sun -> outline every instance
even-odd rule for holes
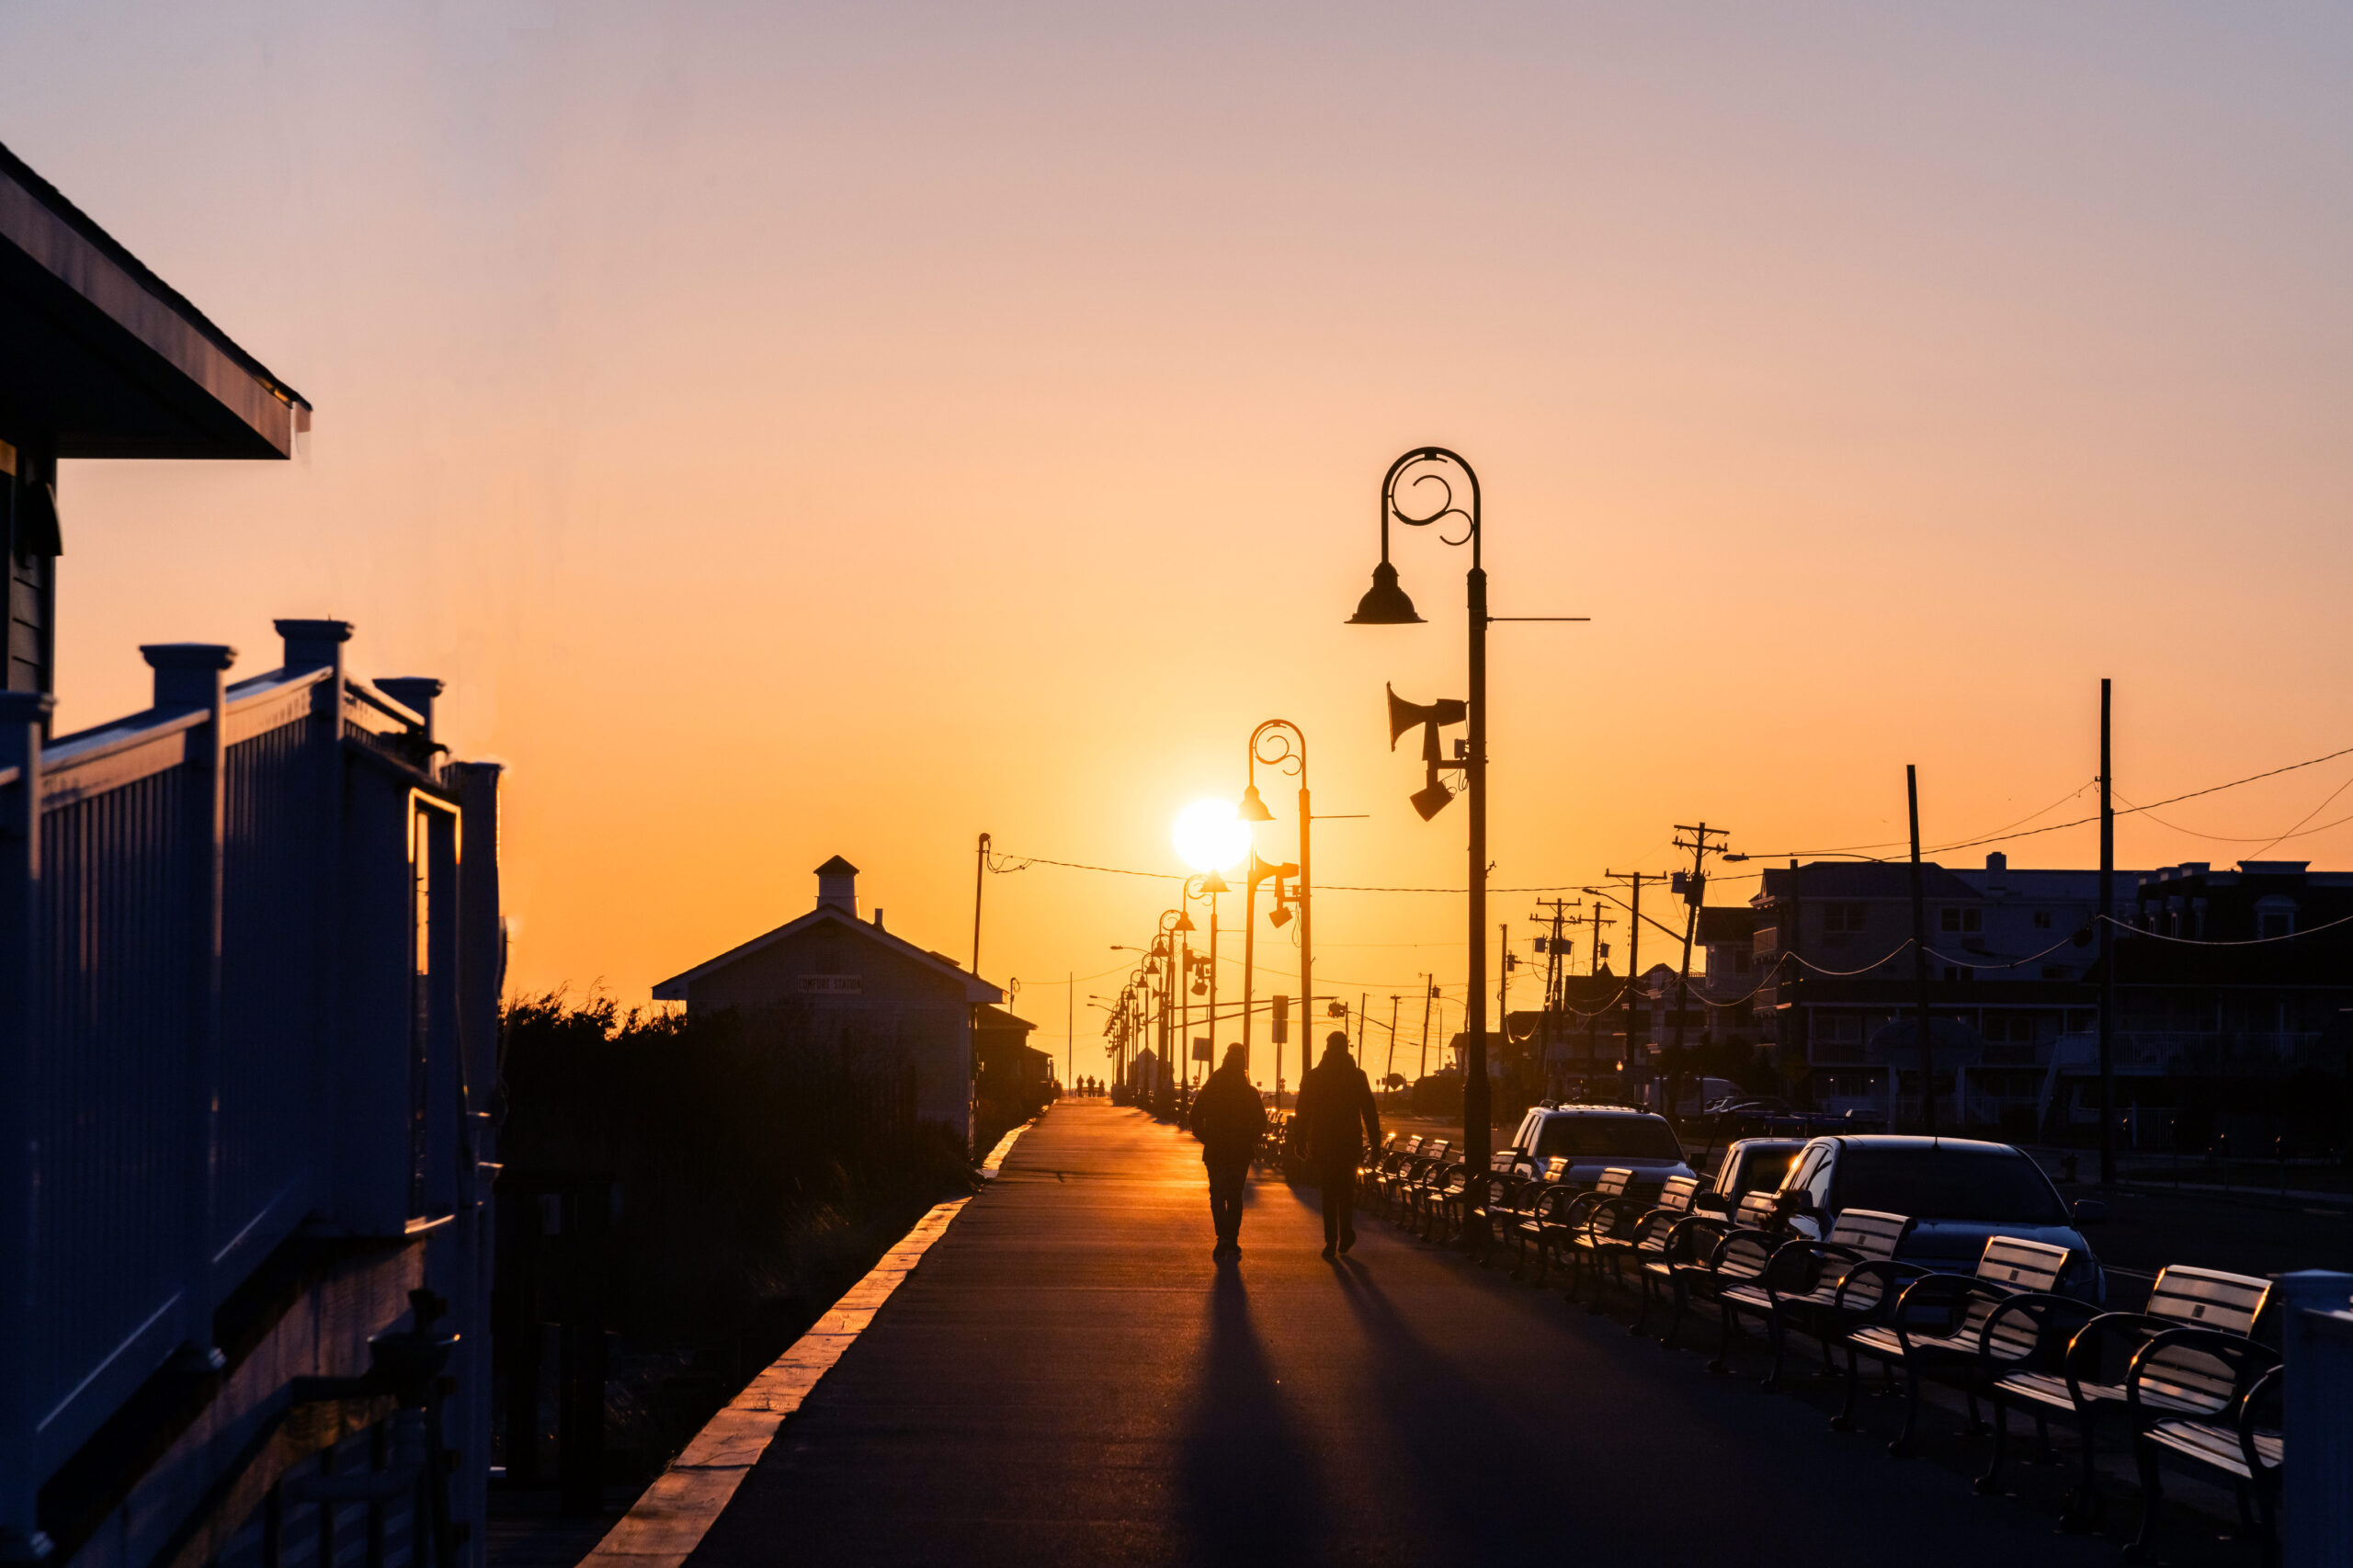
[[[1173,829],[1174,845],[1180,858],[1196,871],[1224,870],[1236,869],[1252,847],[1249,826],[1241,821],[1233,802],[1220,799],[1203,799],[1186,806],[1176,816]]]

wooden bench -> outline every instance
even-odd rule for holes
[[[1526,1183],[1518,1171],[1519,1150],[1507,1146],[1491,1151],[1488,1171],[1482,1176],[1467,1173],[1461,1185],[1439,1195],[1438,1221],[1443,1238],[1458,1237],[1466,1234],[1471,1215],[1483,1212],[1491,1216],[1508,1211],[1518,1190]]]
[[[1644,1313],[1659,1288],[1668,1289],[1674,1301],[1674,1312],[1660,1342],[1670,1348],[1678,1341],[1681,1324],[1694,1296],[1712,1298],[1723,1282],[1716,1268],[1726,1242],[1735,1234],[1770,1239],[1779,1234],[1782,1216],[1776,1193],[1756,1190],[1744,1194],[1729,1220],[1720,1215],[1697,1210],[1671,1233],[1662,1256],[1645,1261],[1641,1271],[1645,1292]],[[1746,1277],[1737,1267],[1733,1278]],[[1745,1260],[1745,1242],[1740,1258]]]
[[[2281,1370],[2275,1354],[2243,1335],[2204,1328],[2177,1328],[2154,1335],[2132,1358],[2125,1380],[2126,1409],[2133,1429],[2143,1500],[2140,1531],[2124,1554],[2129,1562],[2149,1562],[2162,1497],[2161,1469],[2168,1461],[2231,1482],[2237,1494],[2241,1521],[2262,1534],[2266,1563],[2277,1562],[2277,1518],[2283,1446],[2278,1414]]]
[[[1373,1194],[1375,1209],[1385,1215],[1395,1199],[1399,1189],[1413,1171],[1424,1150],[1435,1142],[1422,1134],[1410,1136],[1400,1149],[1393,1151],[1378,1174]]]
[[[1574,1270],[1577,1267],[1576,1241],[1593,1212],[1606,1203],[1629,1200],[1634,1184],[1634,1171],[1625,1167],[1606,1167],[1592,1187],[1576,1191],[1568,1201],[1552,1209],[1539,1240],[1540,1251],[1539,1284],[1542,1282],[1552,1257],[1568,1258]],[[1574,1271],[1566,1298],[1574,1301],[1580,1279]]]
[[[1646,1205],[1629,1195],[1597,1203],[1588,1214],[1584,1229],[1574,1238],[1572,1255],[1579,1280],[1589,1261],[1597,1285],[1604,1263],[1613,1282],[1624,1288],[1628,1283],[1622,1267],[1629,1257],[1639,1262],[1663,1252],[1673,1225],[1692,1213],[1694,1199],[1700,1185],[1697,1176],[1676,1176],[1665,1181],[1654,1203]],[[1602,1311],[1597,1289],[1588,1302],[1589,1312]],[[1569,1295],[1577,1293],[1574,1279]]]
[[[1499,1232],[1509,1239],[1514,1254],[1513,1278],[1523,1278],[1529,1260],[1541,1252],[1546,1225],[1556,1218],[1552,1211],[1575,1198],[1577,1190],[1566,1180],[1569,1165],[1568,1156],[1548,1156],[1535,1176],[1524,1182],[1515,1192],[1507,1215],[1498,1221]]]
[[[1842,1211],[1826,1241],[1797,1237],[1779,1242],[1759,1275],[1725,1285],[1718,1293],[1725,1353],[1739,1335],[1742,1316],[1761,1317],[1767,1326],[1773,1359],[1762,1385],[1768,1390],[1778,1387],[1786,1355],[1788,1332],[1794,1326],[1813,1335],[1824,1347],[1824,1371],[1829,1371],[1829,1346],[1854,1330],[1908,1282],[1929,1270],[1894,1262],[1895,1254],[1913,1226],[1909,1217],[1851,1208]]]
[[[1422,1240],[1433,1240],[1432,1228],[1442,1221],[1448,1206],[1461,1197],[1470,1184],[1468,1168],[1460,1159],[1433,1163],[1426,1168],[1423,1178],[1408,1188],[1407,1196],[1412,1214],[1412,1228]]]
[[[1408,1224],[1415,1219],[1418,1194],[1430,1182],[1442,1176],[1449,1164],[1449,1140],[1425,1140],[1418,1152],[1407,1158],[1388,1184],[1388,1199],[1392,1210],[1390,1217],[1402,1226]]]
[[[1360,1188],[1375,1185],[1394,1153],[1401,1137],[1393,1131],[1385,1135],[1378,1146],[1368,1150],[1359,1160],[1357,1176]]]
[[[1982,1430],[1977,1396],[1978,1371],[1991,1361],[2010,1366],[2047,1353],[2050,1336],[2041,1312],[1996,1312],[2006,1302],[2034,1296],[2040,1310],[2058,1301],[2054,1292],[2075,1255],[2067,1248],[1997,1235],[1988,1240],[1973,1275],[1927,1273],[1905,1285],[1892,1308],[1846,1335],[1848,1374],[1845,1403],[1833,1428],[1851,1431],[1859,1377],[1858,1357],[1867,1357],[1904,1373],[1907,1405],[1902,1432],[1888,1447],[1892,1454],[1909,1454],[1916,1430],[1919,1384],[1924,1372],[1958,1371],[1968,1402],[1971,1431]]]
[[[2265,1278],[2175,1265],[2160,1271],[2143,1312],[2102,1313],[2084,1305],[2081,1324],[2055,1369],[2023,1364],[1998,1369],[1988,1388],[1995,1416],[1995,1437],[1988,1471],[1975,1484],[1982,1494],[1996,1493],[2007,1446],[2008,1412],[2014,1407],[2034,1416],[2048,1453],[2048,1421],[2055,1417],[2072,1423],[2078,1435],[2082,1472],[2063,1517],[2069,1525],[2088,1523],[2102,1508],[2095,1484],[2095,1428],[2102,1415],[2125,1409],[2128,1358],[2159,1335],[2179,1328],[2200,1327],[2243,1338],[2250,1336],[2270,1302],[2270,1284]],[[2213,1408],[2220,1365],[2195,1348],[2177,1351],[2150,1365],[2143,1385],[2143,1406],[2193,1414]],[[2178,1374],[2180,1386],[2166,1383],[2168,1373]]]

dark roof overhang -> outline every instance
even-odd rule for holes
[[[0,438],[41,438],[65,458],[284,458],[291,455],[296,433],[309,428],[310,406],[7,149],[0,145]]]

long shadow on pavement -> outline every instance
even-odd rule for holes
[[[1314,1460],[1282,1402],[1251,1318],[1246,1290],[1235,1263],[1220,1265],[1211,1297],[1210,1324],[1194,1418],[1182,1447],[1180,1516],[1197,1561],[1211,1563],[1265,1562],[1304,1566],[1323,1560],[1322,1491]]]
[[[1336,1269],[1344,1299],[1369,1339],[1377,1392],[1424,1488],[1427,1499],[1456,1551],[1490,1551],[1558,1544],[1558,1512],[1546,1528],[1518,1511],[1552,1493],[1545,1475],[1519,1445],[1496,1438],[1518,1426],[1522,1417],[1498,1409],[1483,1391],[1406,1322],[1363,1264],[1350,1256]]]

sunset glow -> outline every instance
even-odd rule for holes
[[[1179,858],[1194,871],[1229,871],[1239,868],[1251,848],[1250,826],[1240,821],[1234,802],[1216,797],[1193,801],[1178,813],[1172,828],[1172,839]]]

